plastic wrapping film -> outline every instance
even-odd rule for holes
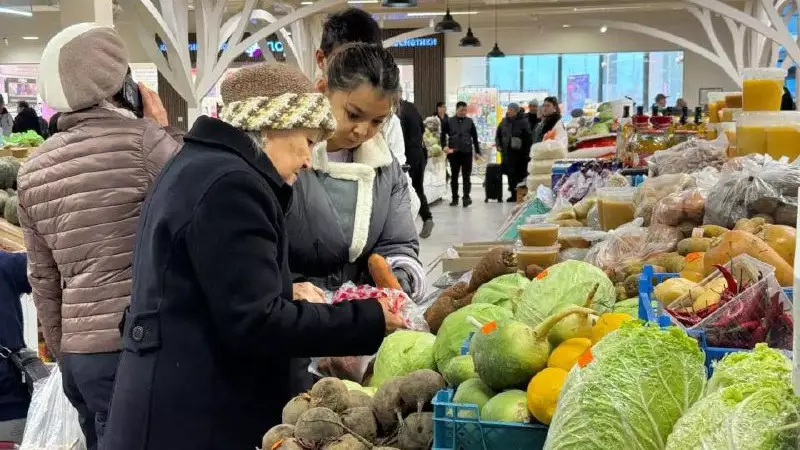
[[[430,331],[424,317],[424,310],[412,301],[404,292],[390,289],[367,286],[356,286],[353,282],[348,282],[340,287],[336,292],[326,292],[326,302],[334,304],[344,301],[357,301],[386,297],[389,301],[389,307],[390,311],[401,316],[408,330],[421,331]],[[309,371],[318,376],[332,376],[360,383],[364,381],[366,375],[370,370],[375,355],[360,355],[358,356],[328,357],[312,358]]]
[[[569,373],[560,394],[555,414],[550,426],[544,450],[599,450],[622,449],[661,450],[676,422],[702,395],[706,380],[704,357],[696,341],[676,327],[664,328],[630,323],[606,336],[591,349]]]
[[[660,224],[688,229],[702,225],[705,212],[705,203],[710,191],[719,179],[719,170],[709,168],[691,175],[694,180],[694,187],[670,194],[657,201],[652,211],[650,224]]]
[[[712,167],[719,170],[727,159],[728,140],[723,132],[717,139],[712,141],[697,139],[687,141],[662,151],[657,151],[647,159],[650,177],[661,176],[667,174],[689,174],[707,167]]]
[[[795,226],[797,215],[797,193],[800,186],[800,167],[780,161],[776,161],[766,157],[760,158],[737,158],[734,164],[742,170],[729,172],[724,169],[719,181],[710,192],[706,202],[706,209],[703,223],[733,228],[738,220],[759,215],[768,216],[777,224]]]
[[[34,387],[34,391],[28,413],[26,426],[22,443],[19,450],[86,450],[86,446],[80,425],[78,413],[69,401],[63,391],[62,376],[58,366],[54,366],[49,377],[37,383]]]
[[[637,218],[632,222],[624,225],[606,234],[606,239],[592,246],[584,261],[601,268],[609,275],[624,266],[627,261],[642,261],[653,255],[672,251],[682,236],[681,232],[676,228],[660,225],[656,225],[649,227],[642,227],[642,218]]]
[[[653,210],[658,202],[669,195],[682,191],[695,186],[695,182],[694,178],[686,174],[672,174],[651,178],[647,178],[642,184],[638,186],[633,199],[635,217],[643,218],[643,226],[649,226]]]

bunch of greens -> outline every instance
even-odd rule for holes
[[[5,139],[5,143],[15,145],[21,147],[36,147],[40,145],[44,142],[43,138],[35,132],[31,130],[21,133],[13,133]]]
[[[571,370],[561,392],[545,446],[545,450],[602,450],[632,448],[647,450],[662,450],[675,423],[702,395],[706,377],[703,354],[694,340],[677,327],[663,329],[653,326],[645,326],[638,322],[628,322],[615,332],[608,335],[591,349],[591,360],[582,362]]]

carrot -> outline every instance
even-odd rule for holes
[[[793,286],[793,268],[774,250],[762,240],[753,234],[740,230],[733,230],[722,235],[718,243],[714,244],[704,255],[704,266],[707,274],[712,273],[716,264],[724,264],[740,254],[746,254],[774,267],[776,278],[781,286]]]
[[[384,257],[378,254],[372,254],[368,259],[368,265],[369,271],[375,283],[376,287],[381,288],[386,288],[398,290],[402,290],[400,283],[394,275],[388,263]]]

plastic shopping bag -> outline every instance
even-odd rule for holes
[[[404,292],[385,288],[378,288],[366,285],[358,286],[349,281],[330,296],[326,296],[326,301],[331,304],[335,304],[345,301],[356,301],[379,298],[387,298],[389,302],[389,310],[401,317],[408,329],[418,331],[429,331],[427,323],[424,319],[424,310],[412,301]],[[360,356],[331,357],[313,358],[309,368],[310,372],[320,377],[331,376],[356,382],[362,383],[370,372],[375,355],[362,355]]]
[[[78,413],[70,403],[63,391],[62,382],[62,375],[57,365],[51,372],[50,376],[34,385],[34,391],[27,418],[27,422],[20,450],[86,450],[86,446],[79,422]]]

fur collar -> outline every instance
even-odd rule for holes
[[[353,163],[341,163],[344,164],[357,164],[366,166],[372,169],[376,169],[382,167],[386,167],[392,164],[393,158],[385,139],[380,132],[373,138],[367,141],[353,151]],[[330,173],[330,164],[327,155],[326,143],[321,143],[314,149],[312,165],[314,169],[319,170],[323,172]]]

